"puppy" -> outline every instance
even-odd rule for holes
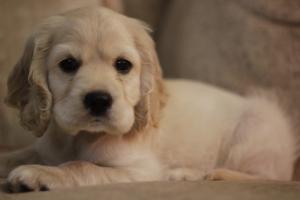
[[[22,56],[9,77],[7,103],[19,110],[22,125],[39,137],[33,146],[1,157],[0,175],[8,177],[9,188],[12,192],[37,191],[112,183],[144,181],[191,180],[257,180],[261,179],[278,180],[291,180],[296,153],[295,139],[290,121],[275,101],[260,95],[244,97],[224,91],[202,83],[182,80],[162,80],[162,75],[154,44],[148,33],[149,28],[139,21],[127,17],[104,8],[83,8],[49,18],[39,26],[29,39]]]

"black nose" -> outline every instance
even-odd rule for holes
[[[84,104],[86,109],[89,110],[90,114],[94,116],[100,116],[105,115],[108,110],[109,110],[111,106],[113,101],[111,95],[105,92],[100,91],[96,91],[94,92],[88,93],[84,98]]]

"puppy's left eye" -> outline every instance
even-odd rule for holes
[[[123,58],[118,58],[115,62],[115,67],[119,73],[124,74],[128,74],[132,68],[133,66],[131,62]]]
[[[67,58],[63,60],[59,63],[59,67],[66,73],[73,73],[77,71],[81,64],[80,61],[79,61],[72,57],[68,58]]]

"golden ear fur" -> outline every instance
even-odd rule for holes
[[[150,30],[147,26],[138,20],[130,19],[132,26],[132,30],[134,33],[136,47],[140,53],[141,58],[142,62],[141,83],[141,99],[135,109],[135,123],[133,128],[133,132],[139,132],[148,127],[157,127],[160,120],[160,114],[165,102],[166,98],[162,77],[162,74],[160,65],[156,51],[154,42],[151,37],[148,33]]]
[[[20,113],[21,124],[27,129],[32,132],[37,136],[41,136],[47,128],[50,116],[50,110],[52,103],[52,97],[47,85],[45,62],[45,58],[48,46],[49,38],[41,32],[37,32],[31,36],[27,43],[22,56],[15,66],[10,75],[7,83],[8,91],[6,99],[6,103],[11,106],[19,109]]]

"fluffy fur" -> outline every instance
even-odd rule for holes
[[[20,110],[21,124],[39,137],[33,147],[1,157],[0,174],[5,177],[9,172],[8,179],[11,191],[16,192],[27,190],[40,190],[123,182],[169,180],[196,180],[200,179],[217,180],[253,180],[257,179],[292,180],[293,166],[296,156],[296,145],[290,120],[275,101],[259,95],[244,97],[197,82],[181,80],[163,80],[153,41],[149,35],[147,26],[140,22],[104,8],[84,8],[49,18],[37,28],[28,41],[22,57],[15,67],[8,81],[8,91],[7,102]],[[111,94],[114,100],[113,106],[107,116],[97,120],[87,112],[82,103],[82,95],[95,90],[105,90]],[[64,73],[58,66],[59,61],[71,55],[82,60],[82,65],[74,75]],[[126,75],[119,74],[112,65],[117,57],[125,57],[134,64],[132,71]]]

